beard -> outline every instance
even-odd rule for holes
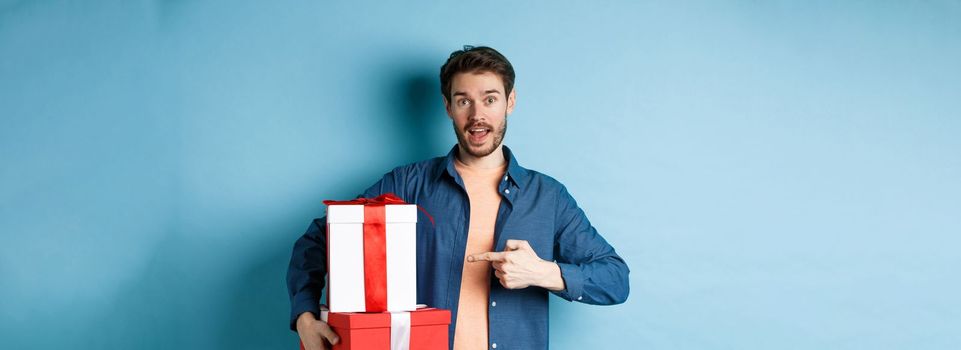
[[[494,152],[501,144],[506,133],[507,125],[506,115],[500,128],[495,128],[489,124],[483,123],[476,123],[469,125],[463,130],[458,130],[456,123],[452,123],[460,148],[472,156],[480,158],[487,156]],[[491,129],[492,142],[489,147],[480,146],[478,147],[472,146],[465,133],[469,134],[468,130],[474,127],[487,127]]]

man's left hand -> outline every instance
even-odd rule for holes
[[[503,252],[487,252],[468,256],[468,262],[489,261],[494,269],[495,276],[499,279],[501,285],[508,289],[520,289],[532,286],[538,286],[549,290],[558,291],[566,289],[558,264],[540,259],[526,240],[517,240],[507,239]]]

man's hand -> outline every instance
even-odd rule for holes
[[[506,241],[504,252],[487,252],[468,256],[468,262],[490,261],[496,275],[503,287],[510,289],[520,289],[532,286],[537,286],[556,291],[564,290],[566,286],[561,275],[559,266],[555,263],[540,259],[526,240],[514,240],[510,239]]]
[[[317,319],[313,313],[309,312],[304,312],[298,318],[296,324],[298,334],[304,346],[305,350],[328,350],[327,343],[333,345],[339,343],[339,337],[327,323]]]

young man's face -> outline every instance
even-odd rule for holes
[[[496,74],[492,72],[480,73],[459,73],[453,76],[451,82],[451,101],[445,100],[446,110],[453,123],[454,130],[461,148],[469,154],[476,157],[484,157],[495,151],[502,143],[506,130],[506,116],[512,112],[514,107],[515,93],[505,94],[505,88],[502,79]]]

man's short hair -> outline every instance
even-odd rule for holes
[[[490,72],[499,75],[504,84],[505,90],[505,95],[509,95],[513,88],[515,78],[515,74],[511,63],[500,53],[492,48],[484,46],[477,46],[477,47],[465,45],[463,49],[454,51],[440,70],[441,91],[449,103],[451,99],[451,81],[454,75],[461,73],[479,73]]]

